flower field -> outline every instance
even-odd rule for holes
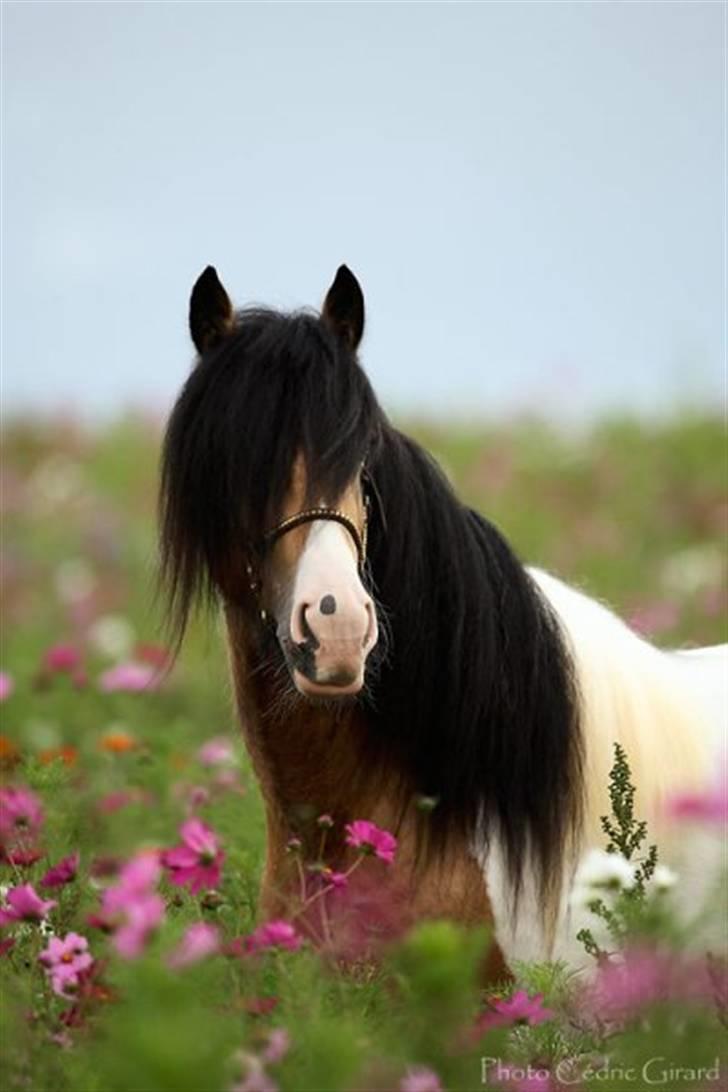
[[[0,946],[2,1089],[47,1092],[465,1092],[482,1088],[551,1091],[561,1088],[704,1090],[726,1088],[728,1001],[723,953],[696,954],[670,909],[671,892],[681,879],[649,856],[649,832],[631,859],[624,829],[614,828],[612,854],[587,861],[580,885],[614,942],[609,957],[592,936],[583,938],[596,970],[588,983],[561,966],[520,966],[514,979],[483,988],[477,970],[488,937],[440,923],[426,923],[385,949],[377,962],[362,958],[342,970],[332,958],[326,907],[345,894],[351,871],[368,872],[373,885],[397,854],[396,838],[359,815],[345,832],[354,857],[348,873],[332,873],[289,852],[302,877],[300,919],[261,921],[255,908],[265,840],[261,803],[234,722],[221,625],[215,617],[193,625],[177,663],[170,665],[155,587],[155,491],[159,433],[155,424],[135,416],[94,434],[71,422],[9,422],[4,429],[2,468],[3,546],[0,670]],[[412,429],[447,469],[462,496],[500,526],[523,559],[547,568],[605,601],[659,644],[709,645],[725,639],[725,534],[728,523],[723,425],[719,419],[689,416],[653,426],[626,419],[604,421],[583,434],[563,435],[537,422],[457,430],[429,425]],[[715,795],[677,802],[685,823],[704,825],[706,838],[724,833],[725,799]],[[314,949],[300,921],[310,909],[320,910],[322,950]],[[613,789],[620,800],[629,774],[616,764]],[[330,820],[320,816],[322,848]]]

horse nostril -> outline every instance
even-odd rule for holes
[[[368,623],[366,632],[362,642],[362,647],[364,648],[369,644],[374,629],[376,625],[376,618],[372,602],[369,600],[365,605],[368,619]]]

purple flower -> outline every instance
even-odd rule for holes
[[[424,1067],[410,1067],[400,1082],[399,1087],[399,1092],[443,1092],[443,1088],[439,1078],[435,1072],[428,1068]]]
[[[292,924],[283,920],[273,920],[260,926],[247,938],[246,949],[249,953],[253,953],[270,948],[277,948],[294,951],[301,947],[303,939]]]
[[[86,938],[75,933],[68,933],[65,938],[51,937],[47,947],[40,954],[38,958],[45,968],[55,993],[64,997],[69,996],[68,990],[74,990],[79,984],[80,976],[91,968],[93,960],[88,950],[88,942]]]
[[[153,689],[159,673],[150,665],[130,661],[113,666],[99,677],[99,688],[104,692],[140,692]]]
[[[198,922],[188,927],[180,943],[171,954],[168,961],[170,967],[178,968],[195,963],[216,953],[220,950],[220,931],[216,926],[202,922]]]
[[[514,993],[510,999],[504,1000],[496,1000],[491,1002],[491,1010],[482,1015],[476,1023],[476,1035],[491,1028],[507,1026],[515,1024],[526,1024],[534,1026],[549,1020],[554,1016],[553,1012],[542,1007],[543,995],[539,994],[529,997],[525,991],[519,990]]]
[[[64,858],[57,864],[48,870],[39,882],[41,886],[51,888],[62,886],[74,880],[77,873],[80,857],[79,853],[77,852]]]
[[[200,820],[196,818],[191,818],[181,825],[180,832],[183,844],[165,852],[162,857],[163,864],[170,872],[170,883],[188,887],[193,895],[204,888],[214,888],[219,882],[224,854],[219,846],[216,834]]]
[[[32,838],[38,833],[43,822],[43,811],[38,797],[26,787],[8,787],[0,789],[0,840],[7,844],[14,844],[20,838]]]
[[[20,922],[26,922],[41,921],[51,909],[57,905],[55,900],[45,901],[40,898],[31,884],[24,884],[11,889],[8,893],[6,898],[7,908],[0,908],[0,927]]]
[[[0,702],[7,700],[11,695],[14,689],[14,684],[11,676],[7,673],[3,671],[0,671]]]
[[[356,820],[346,825],[346,844],[359,849],[363,852],[373,854],[390,865],[393,862],[397,845],[397,840],[391,833],[380,828],[370,821],[362,820]]]
[[[226,737],[214,737],[202,745],[197,752],[197,761],[204,766],[230,765],[236,763],[236,757],[232,741]]]

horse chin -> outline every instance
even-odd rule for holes
[[[338,683],[325,683],[312,680],[294,668],[292,676],[295,687],[302,696],[315,703],[336,703],[354,700],[363,687],[363,671],[349,681]]]

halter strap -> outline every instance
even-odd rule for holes
[[[310,508],[297,513],[285,519],[266,532],[264,536],[264,545],[271,545],[288,532],[307,523],[322,520],[339,523],[348,531],[356,547],[359,569],[363,568],[366,560],[367,530],[368,518],[367,519],[368,497],[365,497],[365,514],[363,526],[361,533],[350,518],[340,510],[324,506]]]

